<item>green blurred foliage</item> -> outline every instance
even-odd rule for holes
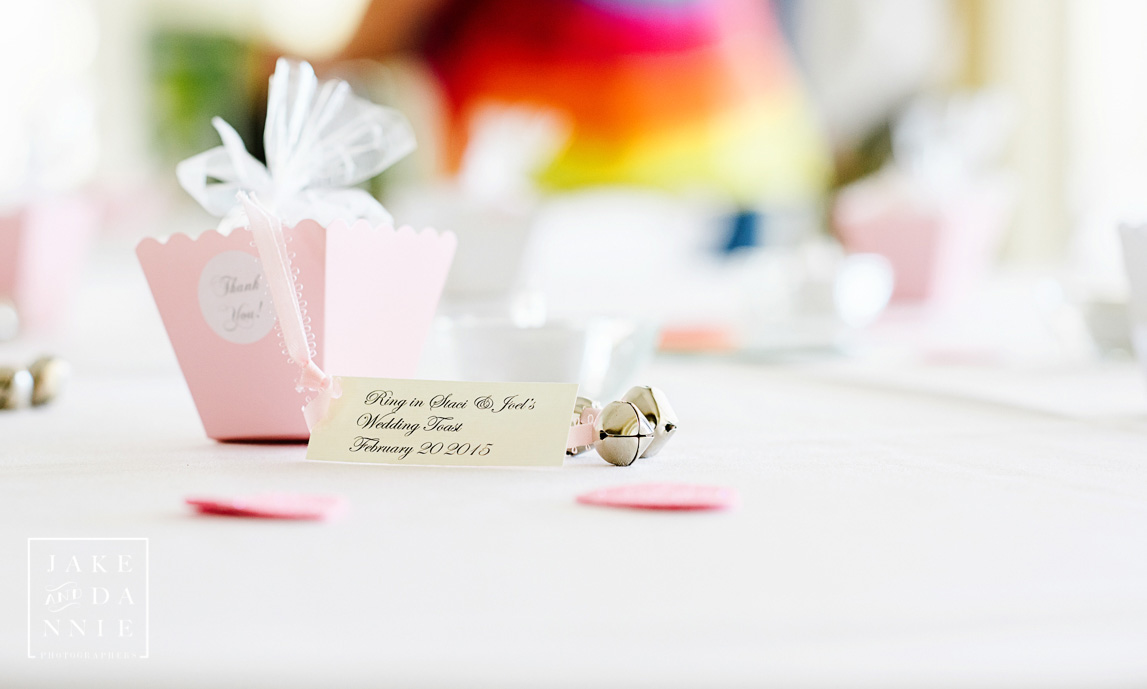
[[[254,156],[259,156],[262,150],[261,131],[254,119],[261,113],[254,102],[258,94],[255,71],[256,53],[253,47],[230,37],[160,29],[153,34],[149,46],[153,140],[156,152],[166,161],[177,161],[221,144],[218,135],[211,125],[211,117],[219,116],[235,127]]]

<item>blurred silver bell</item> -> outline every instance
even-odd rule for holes
[[[61,392],[69,379],[71,370],[70,365],[61,358],[50,356],[42,356],[27,368],[33,379],[33,388],[31,396],[31,404],[37,406],[45,404],[56,398]]]
[[[620,466],[629,466],[647,450],[654,437],[652,427],[638,408],[630,402],[616,401],[605,406],[597,420],[598,439],[593,446],[601,457],[612,464]]]
[[[586,417],[584,413],[588,410],[601,410],[601,405],[597,401],[584,397],[578,396],[575,402],[575,406],[572,413],[571,425],[577,425],[586,422]],[[592,447],[592,445],[583,445],[583,446],[567,448],[567,456],[574,456],[586,451]]]
[[[22,368],[0,367],[0,410],[14,410],[29,406],[31,402],[33,388],[34,384],[32,374],[27,370]]]
[[[625,393],[621,400],[631,403],[639,409],[653,429],[654,437],[648,448],[643,452],[642,457],[650,457],[656,455],[670,439],[678,427],[678,418],[669,403],[666,394],[658,388],[649,386],[635,386]]]

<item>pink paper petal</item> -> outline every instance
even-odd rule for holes
[[[186,503],[196,508],[200,513],[216,515],[246,517],[299,520],[319,520],[335,518],[345,511],[346,503],[341,497],[333,496],[298,494],[263,494],[228,499],[208,498],[187,498]]]
[[[737,492],[729,487],[686,484],[635,484],[594,490],[576,497],[579,503],[604,506],[668,510],[691,510],[722,509],[734,506],[738,500]]]

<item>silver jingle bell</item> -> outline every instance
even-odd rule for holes
[[[30,405],[34,383],[32,375],[28,370],[22,368],[0,367],[0,410],[16,410]]]
[[[649,446],[641,456],[648,457],[656,455],[668,442],[678,428],[678,417],[670,405],[666,394],[658,388],[649,386],[635,386],[625,393],[621,400],[631,403],[639,409],[653,429],[654,437]]]
[[[653,429],[639,409],[632,402],[616,401],[605,406],[597,420],[598,439],[593,445],[598,454],[609,463],[620,466],[629,466],[646,451],[653,439]]]
[[[571,426],[580,424],[586,421],[584,413],[587,410],[600,410],[602,406],[598,402],[589,398],[577,396],[571,419]],[[593,447],[591,444],[567,449],[567,456],[575,456],[584,452]]]
[[[71,369],[70,365],[62,359],[51,356],[42,356],[27,367],[33,379],[33,388],[31,398],[31,404],[35,406],[44,405],[56,398],[60,394],[70,377]]]

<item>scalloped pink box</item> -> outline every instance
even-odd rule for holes
[[[196,239],[176,234],[165,243],[147,238],[138,245],[137,253],[177,358],[208,436],[217,440],[306,440],[309,436],[301,410],[307,396],[295,389],[300,369],[287,359],[251,233],[244,227],[224,236],[210,230]],[[336,222],[326,229],[309,219],[284,232],[318,365],[332,375],[406,378],[414,375],[456,247],[455,235],[427,230],[417,233],[409,228],[372,227],[366,222]]]
[[[50,331],[59,327],[65,322],[69,307],[81,278],[84,260],[99,223],[99,208],[94,201],[84,195],[70,195],[34,200],[0,216],[0,298],[13,300],[20,319],[21,329],[29,331]]]
[[[1010,201],[1007,189],[993,183],[972,186],[951,198],[924,203],[910,195],[903,186],[878,180],[859,182],[845,188],[835,200],[832,225],[848,253],[874,253],[886,257],[893,266],[895,278],[892,300],[896,302],[950,301],[965,295],[973,289],[978,278],[985,273],[1009,217]]]

